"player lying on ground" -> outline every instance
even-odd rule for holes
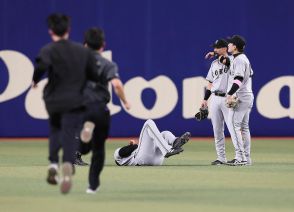
[[[114,158],[117,165],[122,166],[136,166],[134,165],[143,166],[148,166],[162,165],[165,157],[167,158],[173,155],[181,153],[183,150],[182,146],[189,141],[191,134],[188,132],[186,132],[181,136],[177,138],[169,131],[164,131],[160,132],[157,127],[153,120],[148,119],[144,124],[140,134],[139,141],[131,140],[129,145],[119,148],[114,152]]]

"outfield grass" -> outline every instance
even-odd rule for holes
[[[0,142],[0,212],[11,212],[22,211],[35,212],[82,211],[86,212],[95,211],[105,212],[112,211],[119,212],[132,211],[143,212],[148,211],[153,212],[160,211],[235,211],[294,211],[294,140],[262,140],[254,139],[252,147],[253,166],[235,167],[222,166],[216,167],[208,165],[215,159],[214,142],[202,141],[197,141],[186,144],[183,154],[172,157],[166,160],[165,165],[160,167],[117,167],[112,158],[114,149],[125,143],[114,141],[107,143],[107,151],[106,166],[101,177],[102,183],[99,193],[92,195],[86,195],[88,167],[78,167],[74,180],[74,187],[69,195],[60,195],[58,187],[47,185],[45,181],[47,166],[47,142],[41,141],[26,141]],[[228,159],[233,159],[233,151],[231,142],[227,142]],[[88,155],[84,160],[89,161]]]

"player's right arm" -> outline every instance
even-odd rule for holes
[[[205,108],[208,107],[208,103],[207,102],[211,94],[212,83],[209,81],[206,87],[205,92],[204,99],[203,99],[201,104],[201,108]]]
[[[32,87],[37,87],[38,82],[40,81],[45,72],[49,70],[51,62],[50,61],[50,51],[48,46],[44,46],[40,51],[39,55],[36,57],[35,62],[35,67],[32,82],[33,80]]]
[[[210,59],[214,57],[215,55],[216,57],[216,53],[212,51],[213,52],[209,52],[205,55],[205,59]]]
[[[127,100],[125,94],[123,84],[119,77],[118,70],[118,66],[113,62],[108,62],[106,65],[106,69],[109,70],[105,73],[107,73],[107,78],[110,82],[111,83],[115,93],[122,102],[125,108],[128,110],[132,107],[131,106]]]
[[[208,105],[207,102],[211,94],[211,91],[213,84],[212,85],[213,80],[213,63],[215,62],[212,62],[210,68],[206,77],[206,79],[208,82],[208,83],[205,89],[204,98],[201,103],[201,108],[205,108],[209,106]]]
[[[129,110],[131,106],[130,105],[126,98],[122,82],[121,81],[119,78],[115,78],[111,80],[111,83],[117,96],[118,96],[127,110]]]

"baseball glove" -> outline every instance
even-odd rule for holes
[[[201,121],[207,118],[209,113],[208,108],[209,107],[203,107],[205,108],[201,108],[198,110],[200,111],[195,114],[195,118],[197,121]]]
[[[229,108],[237,108],[239,104],[239,99],[236,97],[234,97],[230,100],[232,101],[226,101],[226,106]]]

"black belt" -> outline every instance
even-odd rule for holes
[[[215,97],[216,96],[225,97],[226,95],[226,93],[218,92],[214,92]]]

